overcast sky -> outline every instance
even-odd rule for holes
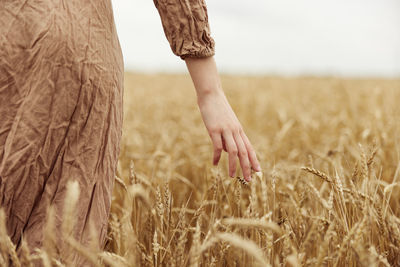
[[[310,74],[321,75],[368,76],[400,76],[400,0],[210,0],[206,0],[212,37],[216,40],[216,61],[221,72],[238,73],[259,73],[289,75]],[[184,62],[172,53],[163,32],[159,16],[152,0],[112,0],[117,28],[125,62],[126,69],[145,71],[164,71],[173,72],[186,70]]]

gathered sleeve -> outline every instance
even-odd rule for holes
[[[210,34],[210,29],[208,21],[207,7],[204,0],[153,0],[156,7],[159,13],[164,31],[167,39],[174,54],[178,56],[182,59],[189,57],[204,57],[213,56],[215,52],[215,43]]]

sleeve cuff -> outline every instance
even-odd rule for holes
[[[183,60],[187,58],[201,58],[210,57],[215,55],[215,49],[212,47],[207,47],[203,49],[202,50],[191,53],[184,54],[180,55],[180,58]]]

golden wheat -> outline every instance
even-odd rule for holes
[[[368,79],[298,78],[223,76],[222,80],[226,93],[256,150],[263,169],[263,173],[253,173],[251,182],[244,181],[239,170],[234,179],[227,176],[227,155],[223,155],[219,167],[212,167],[212,146],[196,106],[195,92],[187,75],[159,75],[127,74],[125,90],[124,130],[116,176],[105,250],[101,250],[96,242],[97,234],[89,221],[91,239],[88,245],[81,244],[71,235],[76,217],[74,207],[79,195],[78,183],[71,182],[68,187],[66,204],[61,230],[63,240],[56,240],[54,211],[50,206],[45,229],[43,246],[30,253],[26,240],[22,239],[18,249],[6,234],[4,212],[0,212],[0,266],[32,266],[40,261],[43,266],[70,266],[77,254],[94,266],[346,266],[400,266],[400,171],[398,143],[400,80]],[[55,249],[55,242],[63,242],[63,252]]]

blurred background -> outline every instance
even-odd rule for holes
[[[207,3],[211,33],[216,42],[216,59],[221,73],[234,74],[307,75],[365,77],[400,77],[400,0],[339,0],[333,1],[307,0],[298,1],[292,0],[275,1],[271,0],[208,0]],[[115,19],[125,62],[126,70],[145,72],[187,72],[184,62],[172,54],[162,29],[161,22],[153,1],[125,0],[113,0]]]
[[[216,40],[216,58],[224,91],[255,150],[263,171],[263,177],[254,176],[250,186],[242,185],[239,180],[228,178],[228,156],[224,152],[217,168],[212,166],[213,151],[212,144],[197,108],[196,94],[184,62],[173,54],[165,37],[159,16],[152,0],[113,0],[115,18],[126,67],[124,94],[124,125],[117,176],[121,178],[114,189],[111,222],[112,239],[107,248],[130,262],[134,259],[149,266],[187,266],[191,264],[202,266],[255,266],[253,254],[248,255],[245,251],[258,252],[266,262],[259,265],[288,266],[399,266],[400,256],[400,163],[400,0],[206,0],[212,37]],[[220,232],[237,240],[232,245],[228,242],[208,243]],[[225,220],[243,218],[242,226],[222,225]],[[246,223],[249,219],[257,225],[268,221],[268,230],[256,229]],[[132,209],[126,195],[142,191],[143,197],[138,193]],[[274,224],[281,234],[269,231]],[[235,178],[243,175],[238,166]],[[237,243],[242,243],[244,249],[238,252]],[[131,235],[130,228],[135,232],[134,238],[123,238]]]

